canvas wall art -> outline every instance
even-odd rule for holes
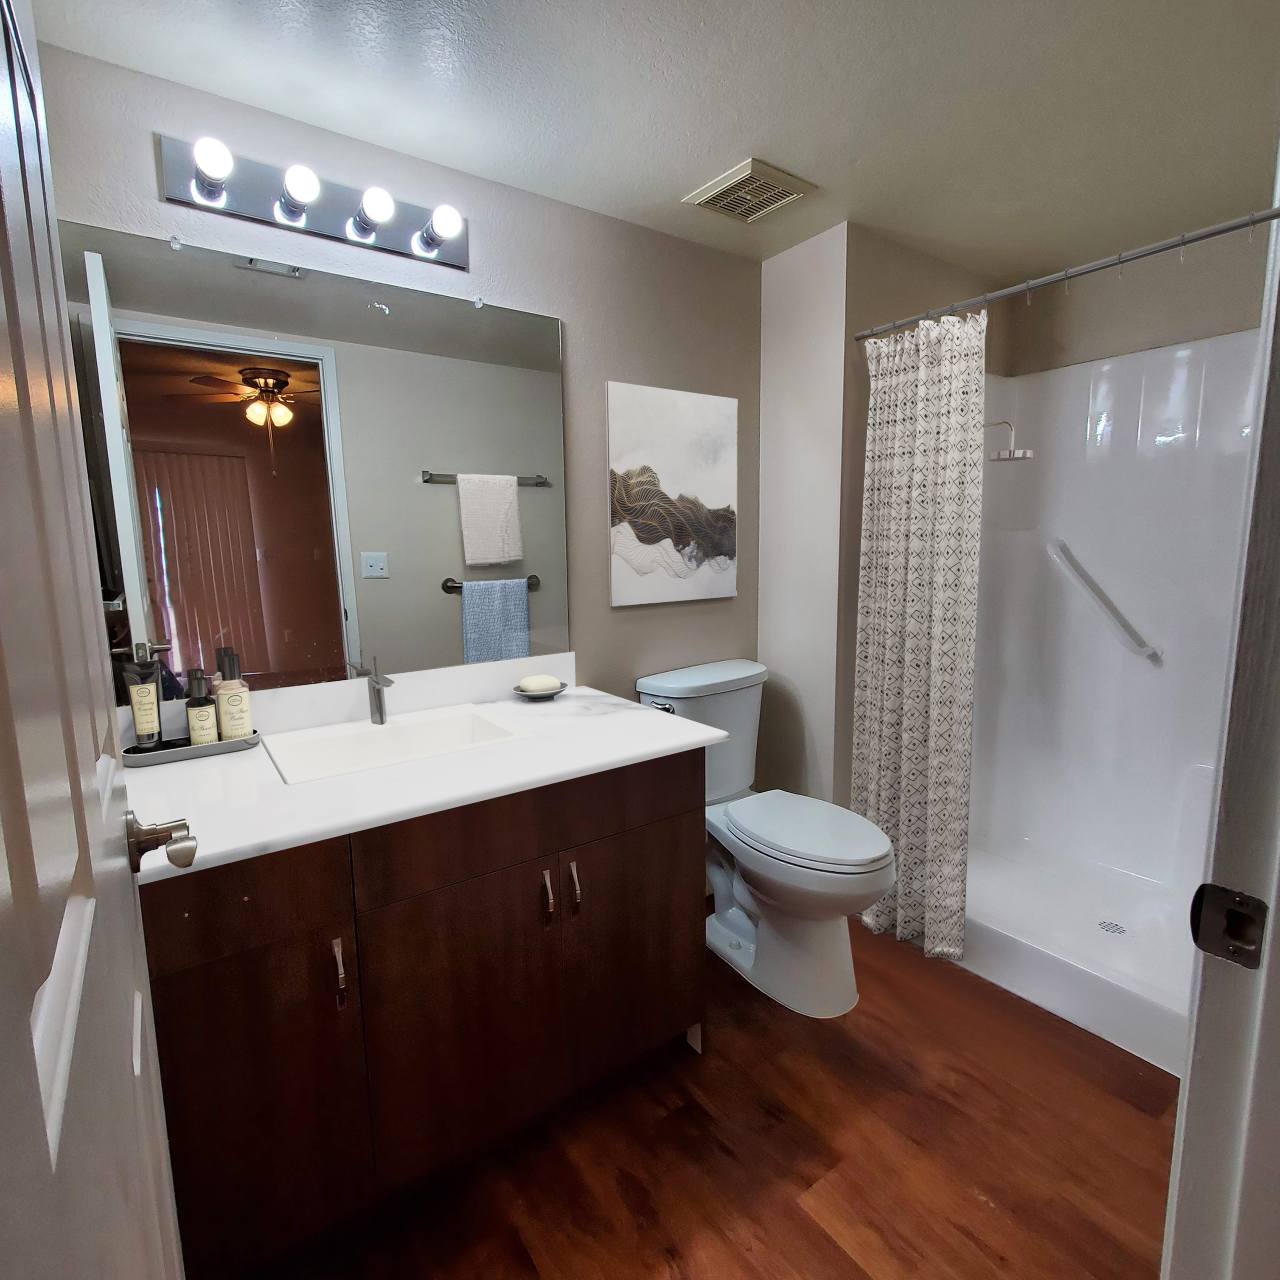
[[[611,604],[624,606],[731,597],[737,595],[737,399],[613,382],[607,383],[609,448]]]

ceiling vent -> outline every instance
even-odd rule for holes
[[[684,198],[682,202],[696,205],[715,211],[742,222],[753,222],[816,190],[815,186],[752,157]]]

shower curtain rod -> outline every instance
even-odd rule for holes
[[[1248,229],[1280,219],[1280,205],[1130,251],[1120,252],[1113,256],[1037,278],[887,324],[874,327],[855,334],[854,341],[861,341],[915,325],[923,321],[962,311],[979,309],[993,303],[1110,268],[1117,268],[1132,262],[1238,231]]]

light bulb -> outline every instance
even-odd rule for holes
[[[304,165],[296,164],[290,166],[284,173],[284,191],[288,198],[303,206],[310,204],[317,199],[320,193],[320,183],[314,171]]]
[[[268,414],[268,406],[266,402],[260,399],[254,399],[247,406],[245,410],[245,416],[253,425],[262,426],[266,425]]]
[[[460,233],[463,227],[463,219],[457,209],[446,204],[435,207],[427,224],[421,230],[415,239],[414,250],[432,258],[445,242],[454,238]]]
[[[362,197],[360,211],[367,220],[376,226],[389,221],[394,217],[396,207],[393,198],[384,188],[373,187],[366,190]]]
[[[389,221],[394,217],[396,209],[394,200],[386,190],[379,187],[371,187],[363,193],[359,209],[347,225],[348,236],[366,243],[373,241],[379,225]]]
[[[288,405],[280,401],[275,401],[270,405],[269,412],[272,425],[279,428],[287,426],[294,419],[294,413]]]
[[[451,205],[445,204],[437,207],[433,212],[428,225],[433,234],[443,240],[453,239],[462,231],[463,220],[457,209]]]
[[[195,172],[190,188],[194,201],[220,208],[226,205],[227,195],[225,184],[234,167],[234,159],[229,149],[218,139],[208,136],[198,139],[192,149]]]
[[[277,220],[294,225],[304,225],[307,207],[318,198],[321,188],[315,172],[305,165],[295,164],[285,170],[282,193],[276,205]]]
[[[221,141],[212,137],[206,136],[199,139],[193,146],[193,158],[198,176],[207,184],[221,187],[230,175],[234,166],[234,160],[231,152]]]

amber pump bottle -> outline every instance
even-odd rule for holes
[[[192,746],[203,746],[216,743],[219,739],[217,712],[215,700],[209,693],[209,680],[203,669],[196,668],[187,671],[187,691],[186,712],[189,737]]]

